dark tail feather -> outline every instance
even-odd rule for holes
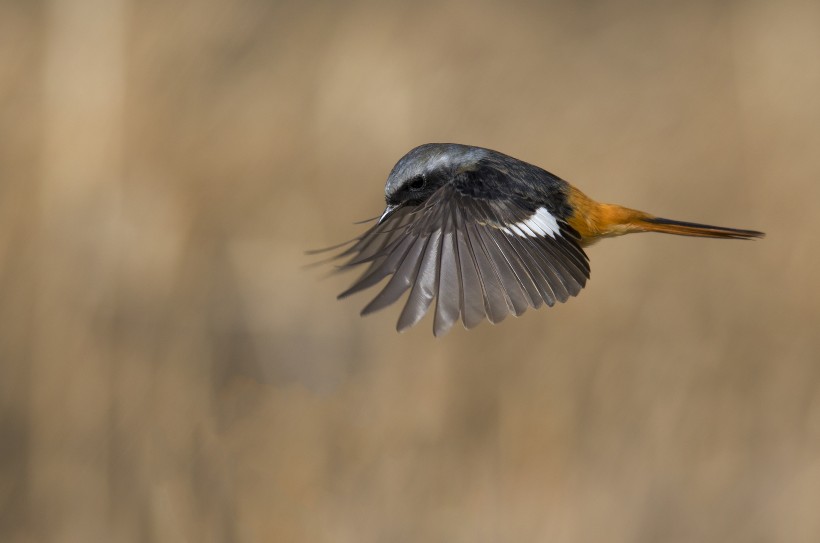
[[[730,239],[751,239],[764,237],[765,233],[757,231],[731,228],[700,224],[673,220],[655,217],[640,218],[634,223],[643,231],[657,232],[687,236],[715,238]]]

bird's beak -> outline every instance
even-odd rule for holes
[[[383,213],[378,220],[377,225],[381,224],[400,206],[396,205],[388,205]]]

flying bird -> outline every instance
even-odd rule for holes
[[[347,259],[337,267],[343,271],[362,265],[367,266],[362,275],[338,297],[344,298],[388,279],[383,288],[361,312],[364,316],[396,302],[406,291],[410,291],[397,323],[398,332],[417,324],[435,301],[433,331],[436,336],[446,333],[459,318],[469,330],[485,319],[498,324],[509,314],[520,315],[527,309],[564,302],[581,291],[590,276],[589,260],[583,249],[602,238],[637,232],[657,232],[688,236],[729,239],[763,238],[762,232],[670,220],[618,205],[597,203],[563,179],[539,167],[490,149],[451,143],[428,143],[412,149],[395,164],[385,184],[386,209],[360,237],[322,251],[338,249],[351,245],[330,259]]]

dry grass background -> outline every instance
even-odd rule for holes
[[[813,542],[820,540],[820,215],[820,4],[809,0],[730,2],[340,2],[57,0],[0,4],[0,541],[283,541]],[[303,269],[303,250],[347,239],[360,230],[350,222],[380,213],[384,178],[407,149],[426,141],[457,141],[496,148],[561,174],[592,195],[674,218],[765,230],[762,242],[727,242],[646,235],[608,241],[591,248],[592,281],[580,297],[563,306],[433,340],[429,320],[404,335],[393,333],[397,309],[363,320],[356,315],[365,297],[339,303],[333,298],[351,279]]]

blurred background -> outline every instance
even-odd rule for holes
[[[808,0],[730,2],[568,1],[325,2],[106,0],[5,1],[0,4],[0,536],[3,542],[269,541],[296,542],[464,541],[639,542],[820,541],[820,253],[817,249],[820,191],[820,3]],[[303,251],[347,240],[363,230],[352,223],[382,212],[384,179],[397,159],[416,144],[447,140],[490,147],[547,168],[599,200],[616,202],[671,218],[767,231],[764,241],[731,242],[648,235],[609,240],[590,248],[592,280],[580,296],[564,305],[433,339],[430,318],[404,335],[395,333],[397,306],[363,320],[357,314],[369,297],[334,300],[355,275],[327,277]]]

